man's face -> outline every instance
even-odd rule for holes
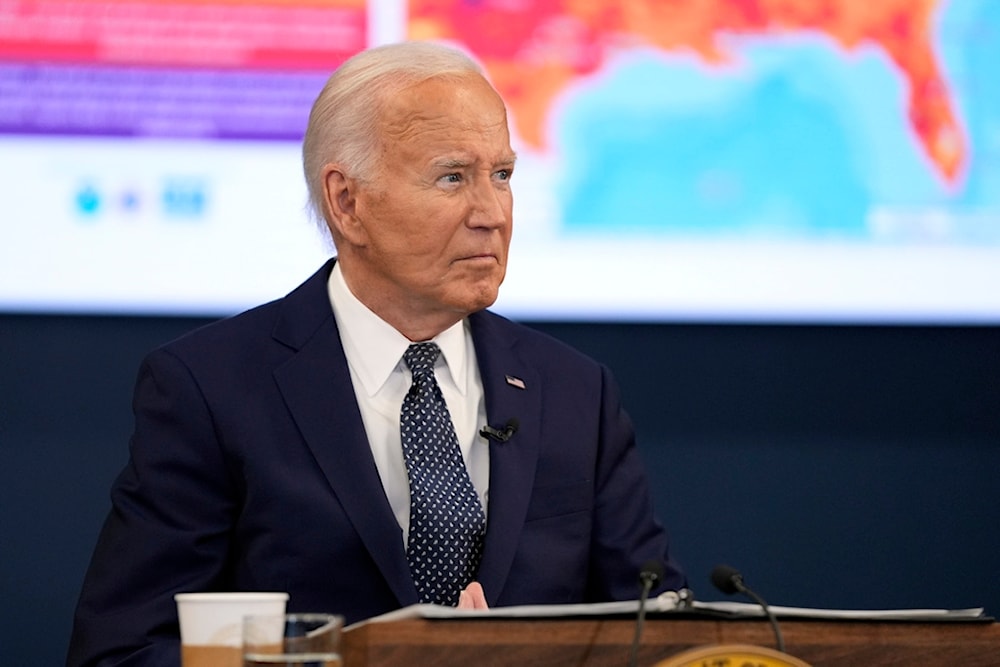
[[[394,320],[419,315],[455,320],[493,304],[505,273],[512,226],[512,194],[509,183],[514,164],[503,102],[482,77],[470,74],[457,79],[431,79],[408,89],[390,102],[381,119],[379,150],[372,178],[358,187],[354,214],[363,231],[361,242],[356,244],[357,270],[348,278],[353,290],[374,311],[400,328]]]

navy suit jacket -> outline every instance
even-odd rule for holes
[[[112,487],[112,510],[103,529],[78,603],[68,665],[178,665],[178,633],[174,594],[183,591],[270,590],[290,592],[289,610],[341,612],[350,623],[418,602],[405,555],[401,530],[388,503],[370,450],[326,288],[333,260],[287,297],[198,330],[151,353],[141,365],[134,397],[135,427],[128,464]],[[489,424],[500,425],[515,417],[520,427],[507,443],[490,442],[490,465],[487,532],[478,576],[490,606],[636,599],[639,569],[650,559],[664,562],[664,588],[683,588],[686,579],[669,557],[666,533],[657,521],[629,419],[620,406],[618,389],[606,368],[552,338],[484,311],[468,317],[483,382]]]

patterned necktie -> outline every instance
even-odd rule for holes
[[[485,515],[466,468],[451,419],[433,370],[441,350],[434,342],[411,344],[403,357],[413,376],[413,383],[403,402],[401,412],[401,437],[411,496],[407,556],[412,576],[417,588],[420,602],[455,606],[461,590],[473,580],[481,557],[485,525]]]

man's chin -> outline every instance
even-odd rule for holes
[[[493,305],[497,300],[499,293],[499,284],[491,284],[487,285],[478,285],[471,288],[469,290],[463,298],[459,299],[457,304],[459,309],[468,314],[485,309]]]

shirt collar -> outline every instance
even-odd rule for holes
[[[343,277],[339,263],[335,263],[328,280],[328,294],[335,316],[345,354],[368,396],[374,396],[382,387],[397,368],[401,370],[405,365],[401,357],[411,342],[357,299],[349,289]],[[456,387],[463,396],[467,394],[466,371],[467,358],[465,339],[467,334],[464,319],[431,339],[441,348],[444,364]]]

